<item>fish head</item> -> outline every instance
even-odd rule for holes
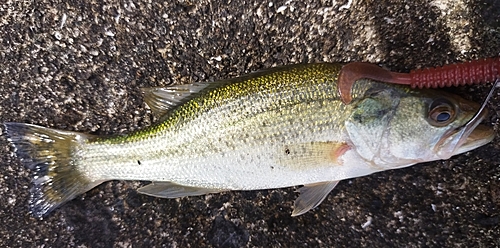
[[[384,85],[367,90],[363,97],[359,97],[353,104],[352,111],[344,124],[353,147],[361,157],[382,170],[407,166],[417,163],[443,159],[447,159],[454,155],[466,152],[486,144],[494,138],[493,128],[478,124],[487,116],[487,111],[482,109],[480,113],[475,117],[480,108],[479,104],[464,99],[456,95],[436,90],[418,90],[405,87]]]

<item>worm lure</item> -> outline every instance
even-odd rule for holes
[[[500,78],[500,57],[497,57],[447,65],[441,67],[417,69],[407,73],[400,73],[389,71],[374,64],[363,62],[354,62],[344,65],[340,72],[338,88],[342,101],[346,104],[350,103],[352,99],[350,94],[352,86],[356,80],[364,78],[385,82],[397,84],[409,85],[413,88],[436,88],[469,85],[495,81]]]

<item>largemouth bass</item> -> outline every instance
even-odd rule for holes
[[[381,171],[409,166],[417,163],[443,159],[474,149],[491,141],[494,136],[492,128],[476,124],[487,114],[483,110],[472,126],[466,125],[479,109],[479,105],[448,93],[431,90],[421,90],[364,79],[355,82],[351,91],[352,101],[345,105],[339,97],[337,82],[342,64],[316,64],[287,66],[224,81],[144,89],[146,103],[161,119],[156,125],[125,135],[102,137],[75,132],[56,130],[29,124],[17,123],[5,123],[6,132],[22,163],[33,172],[30,208],[33,216],[42,217],[60,205],[108,180],[144,180],[154,182],[137,190],[142,194],[166,198],[201,195],[232,190],[255,190],[288,187],[302,185],[292,215],[300,215],[319,205],[340,180],[362,176]]]

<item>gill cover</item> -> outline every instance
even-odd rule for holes
[[[369,161],[373,161],[376,157],[380,157],[380,149],[385,140],[384,137],[387,131],[392,118],[400,101],[400,93],[391,88],[383,88],[385,89],[369,90],[361,100],[352,102],[353,107],[353,111],[346,121],[345,126],[350,139],[360,156]]]

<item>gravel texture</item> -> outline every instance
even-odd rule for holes
[[[366,61],[380,64],[395,71],[405,72],[412,69],[495,56],[500,53],[500,2],[488,0],[342,1],[154,1],[150,0],[120,1],[51,0],[28,1],[5,0],[0,5],[0,121],[26,122],[56,128],[104,135],[125,133],[150,125],[154,120],[140,93],[140,87],[161,86],[229,78],[264,68],[294,63]],[[481,148],[449,160],[417,165],[406,169],[385,172],[342,182],[318,208],[302,216],[290,218],[292,204],[297,195],[293,188],[245,192],[233,192],[172,200],[154,198],[138,194],[135,189],[147,182],[107,182],[59,208],[41,221],[28,214],[29,172],[21,166],[4,136],[0,137],[0,200],[0,247],[7,247],[347,247],[500,247],[500,145],[498,136],[493,142]],[[489,89],[488,85],[447,89],[479,102]],[[500,91],[490,103],[490,117],[487,121],[499,133]]]

